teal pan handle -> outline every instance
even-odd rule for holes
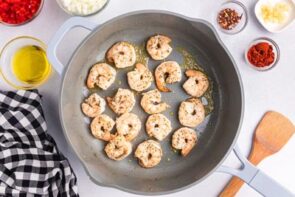
[[[237,157],[241,161],[242,165],[241,169],[234,169],[230,167],[224,166],[219,167],[218,171],[216,172],[221,172],[233,175],[238,177],[262,195],[266,197],[295,197],[295,195],[278,183],[270,177],[257,168],[246,159],[241,153],[238,147],[234,147],[234,152]]]
[[[57,56],[57,48],[59,44],[66,34],[72,29],[76,27],[79,27],[84,28],[90,31],[93,31],[97,26],[97,24],[95,24],[82,17],[72,17],[63,24],[54,35],[50,41],[48,45],[47,52],[47,56],[51,64],[60,76],[61,75],[62,75],[64,70],[64,66],[60,61]]]

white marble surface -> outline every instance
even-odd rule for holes
[[[295,123],[295,24],[283,32],[278,34],[272,34],[267,32],[261,27],[253,14],[253,8],[256,1],[252,0],[242,0],[249,12],[249,22],[245,30],[236,35],[226,35],[220,32],[219,33],[222,39],[231,52],[237,63],[241,74],[245,90],[245,116],[238,142],[239,146],[245,155],[249,152],[254,129],[258,121],[267,110],[276,110],[288,116]],[[44,107],[49,129],[49,133],[53,135],[60,149],[69,159],[75,171],[78,178],[79,191],[82,197],[95,196],[135,196],[114,189],[101,187],[94,184],[90,181],[77,158],[65,141],[60,125],[58,117],[58,96],[60,84],[60,78],[55,72],[46,85],[40,88],[40,90],[44,97]],[[97,15],[89,17],[90,20],[98,24],[102,23],[114,17],[131,11],[149,9],[158,9],[167,10],[180,13],[187,16],[201,18],[213,22],[215,11],[223,1],[183,0],[110,0],[109,4],[104,11]],[[37,37],[48,43],[53,34],[66,19],[70,17],[61,10],[54,0],[45,0],[45,5],[40,15],[34,20],[26,25],[18,27],[6,27],[0,24],[0,48],[12,38],[19,35],[29,35]],[[266,72],[258,72],[247,66],[244,60],[244,51],[251,40],[262,36],[266,36],[275,40],[280,47],[281,53],[281,58],[277,67],[270,71]],[[278,153],[260,163],[258,167],[282,184],[291,191],[295,193],[295,156],[295,139],[294,135],[287,145]],[[227,182],[231,176],[224,174],[214,173],[202,183],[184,191],[169,195],[174,197],[205,196],[216,196]],[[59,49],[61,59],[65,64],[70,56],[73,50],[88,32],[78,30],[69,33],[68,37],[64,40]],[[245,184],[237,196],[260,196]],[[231,154],[224,163],[227,165],[238,167],[237,159]],[[1,90],[5,90],[10,89],[1,78],[0,85]]]

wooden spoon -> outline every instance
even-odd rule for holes
[[[248,158],[249,161],[256,166],[257,164],[265,158],[277,152],[285,145],[295,132],[295,128],[291,121],[281,114],[277,112],[270,111],[266,113],[258,125],[254,137],[254,143],[253,141],[251,152]],[[242,186],[244,182],[240,179],[234,176],[231,180],[220,194],[219,197],[233,197],[239,190]]]

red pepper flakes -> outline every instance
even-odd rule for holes
[[[261,42],[259,43],[254,45],[249,49],[247,53],[247,57],[250,63],[255,66],[258,67],[263,67],[271,65],[274,62],[275,58],[275,54],[273,51],[273,46],[266,42]]]
[[[238,24],[242,18],[243,16],[243,14],[239,15],[239,14],[236,10],[228,8],[227,8],[225,9],[224,9],[219,12],[217,20],[219,24],[223,29],[227,30],[231,30],[235,28]]]
[[[41,0],[0,0],[0,21],[9,24],[21,24],[31,19],[36,13],[38,11],[41,4]]]

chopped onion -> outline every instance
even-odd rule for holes
[[[61,0],[63,7],[67,10],[72,14],[77,15],[88,15],[96,12],[100,10],[107,2],[107,0]]]

